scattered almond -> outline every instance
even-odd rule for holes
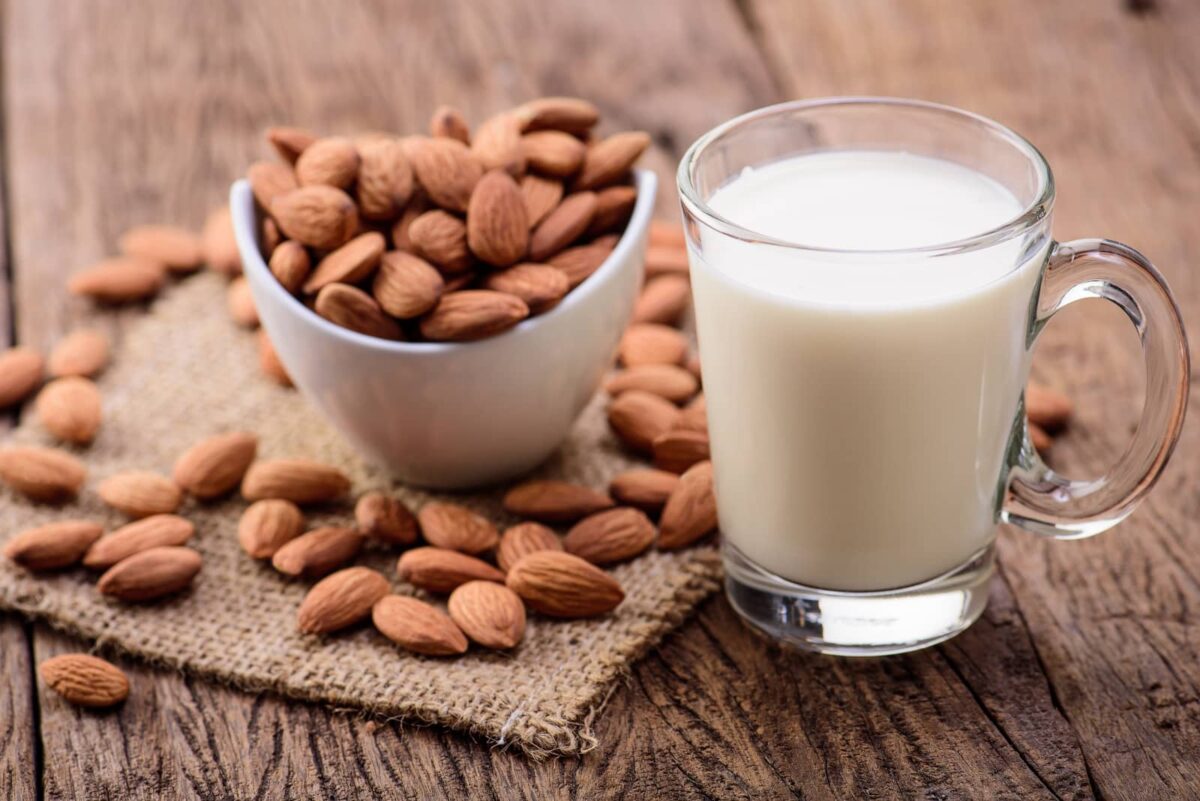
[[[384,138],[365,143],[358,148],[361,158],[356,186],[356,193],[360,214],[367,220],[390,220],[399,214],[413,194],[415,183],[411,166],[400,142],[393,138]]]
[[[344,190],[349,188],[355,181],[359,172],[360,158],[358,150],[350,139],[343,137],[330,137],[314,141],[300,154],[295,163],[295,172],[296,178],[301,186],[316,185],[328,185]]]
[[[1029,382],[1026,387],[1024,398],[1027,415],[1032,422],[1048,432],[1056,431],[1066,426],[1073,413],[1073,403],[1065,394],[1034,382]]]
[[[205,222],[201,237],[204,259],[210,269],[228,276],[240,274],[242,270],[240,254],[232,221],[231,211],[227,205],[216,209],[210,213]]]
[[[488,289],[516,296],[526,303],[532,315],[540,314],[557,305],[570,289],[570,283],[564,272],[551,266],[532,263],[521,263],[505,269],[489,273],[483,285]]]
[[[254,559],[267,559],[272,557],[279,549],[303,533],[304,517],[298,506],[290,501],[279,499],[267,499],[254,502],[245,511],[240,519],[237,534],[239,543],[247,554]]]
[[[684,368],[671,364],[643,364],[613,374],[604,384],[605,391],[614,396],[630,390],[640,390],[662,397],[674,403],[683,403],[695,395],[699,388],[699,383],[693,375]]]
[[[563,551],[563,545],[554,531],[544,525],[534,522],[523,522],[508,528],[501,536],[496,555],[497,562],[502,571],[507,571],[521,558],[527,554],[542,550]]]
[[[130,602],[140,602],[158,599],[181,591],[189,586],[202,567],[201,554],[189,548],[174,546],[161,546],[142,551],[119,562],[107,570],[96,583],[99,593]]]
[[[190,273],[200,268],[204,260],[203,242],[195,233],[179,226],[169,225],[141,225],[127,231],[118,239],[118,249],[125,255],[142,257],[165,265],[170,271],[178,273]]]
[[[389,583],[383,575],[374,570],[360,566],[347,568],[330,574],[315,584],[306,595],[298,611],[298,625],[301,632],[317,634],[326,633],[349,627],[371,615],[372,607],[390,591]]]
[[[615,433],[630,447],[646,453],[651,453],[656,439],[676,426],[681,413],[673,404],[659,396],[639,390],[629,390],[616,397],[608,406],[608,420]]]
[[[247,328],[254,328],[260,324],[258,313],[250,286],[244,276],[237,276],[230,283],[227,289],[226,297],[228,310],[235,323]]]
[[[286,236],[304,245],[324,250],[332,250],[341,246],[355,235],[359,226],[358,214],[353,200],[344,192],[334,187],[323,185],[311,185],[274,197],[269,208],[272,216]]]
[[[645,551],[653,543],[656,533],[654,526],[644,512],[637,509],[622,507],[599,512],[585,518],[574,525],[563,540],[563,546],[566,551],[595,564],[608,564],[629,559]]]
[[[529,315],[529,307],[519,298],[505,293],[488,290],[466,290],[443,295],[438,304],[420,323],[421,333],[428,339],[435,341],[467,341],[492,336],[513,327]]]
[[[39,674],[45,684],[69,702],[76,705],[91,708],[105,708],[121,703],[128,697],[130,686],[125,674],[114,665],[100,658],[80,653],[70,653],[56,656],[46,660],[39,665]]]
[[[504,574],[483,560],[460,552],[437,547],[424,546],[409,550],[400,557],[397,564],[398,576],[403,580],[429,592],[446,593],[468,581],[476,580],[504,582]]]
[[[354,284],[370,276],[378,266],[386,247],[386,242],[383,236],[377,232],[371,231],[355,237],[343,245],[327,254],[318,264],[304,284],[302,288],[305,293],[312,294],[333,283]]]
[[[317,140],[315,136],[306,130],[295,127],[278,126],[269,128],[266,133],[266,139],[284,160],[293,165],[302,153]]]
[[[174,464],[172,475],[175,482],[184,490],[200,499],[210,499],[222,496],[238,486],[257,453],[257,436],[247,432],[230,432],[208,438],[194,445],[182,454]]]
[[[521,136],[521,121],[512,113],[502,113],[489,118],[477,128],[471,142],[470,149],[485,170],[502,170],[510,175],[519,177],[525,172],[526,159]]]
[[[468,147],[458,140],[445,137],[419,139],[412,142],[407,152],[418,180],[428,196],[436,204],[449,211],[465,212],[474,187],[483,175],[484,169],[478,158]]]
[[[160,264],[141,257],[122,256],[103,260],[86,269],[73,274],[68,282],[68,290],[73,294],[88,297],[100,303],[115,304],[143,301],[157,294],[165,284],[165,268]]]
[[[181,546],[187,543],[194,533],[196,526],[186,519],[172,514],[156,514],[123,526],[95,541],[83,556],[83,565],[92,569],[106,569],[137,553],[161,546]]]
[[[639,323],[630,326],[621,339],[618,351],[619,358],[626,367],[634,367],[647,364],[665,364],[680,365],[685,361],[688,348],[687,339],[677,330],[665,325],[649,323]]]
[[[546,550],[527,554],[510,568],[505,583],[534,610],[553,617],[572,618],[598,616],[615,609],[624,598],[624,593],[617,581],[594,565],[573,554]]]
[[[243,497],[250,501],[271,498],[289,500],[302,505],[332,501],[346,494],[350,487],[350,480],[337,468],[307,459],[291,458],[260,461],[250,466],[243,479],[241,489]]]
[[[587,151],[583,165],[575,181],[576,190],[597,189],[616,183],[624,178],[637,160],[648,147],[651,140],[647,133],[638,131],[615,134],[591,146]]]
[[[159,474],[147,471],[127,471],[110,476],[99,483],[95,490],[101,500],[110,506],[134,518],[139,518],[174,512],[181,502],[181,491],[173,481]]]
[[[470,145],[470,136],[469,127],[461,113],[456,108],[444,105],[437,108],[431,118],[430,125],[430,135],[434,137],[446,137],[458,140],[466,145]]]
[[[48,371],[52,376],[59,377],[71,376],[94,377],[106,367],[109,361],[110,349],[108,337],[100,331],[93,329],[81,329],[72,332],[58,343],[51,352],[47,364]],[[5,370],[0,366],[0,384]],[[3,401],[0,397],[0,405],[5,405]],[[1,366],[4,358],[0,357]]]
[[[691,295],[690,282],[684,277],[677,275],[664,275],[648,280],[635,305],[632,319],[632,323],[654,323],[670,325],[676,325],[687,310]]]
[[[503,499],[503,505],[506,511],[518,516],[546,522],[571,522],[599,511],[613,508],[613,501],[605,494],[584,486],[556,480],[537,480],[521,484],[507,491]]]
[[[418,599],[389,594],[377,602],[372,610],[372,619],[375,627],[386,637],[402,647],[415,653],[432,656],[445,656],[461,654],[467,650],[468,642],[461,630],[445,613]]]
[[[272,565],[278,572],[295,577],[318,577],[330,573],[355,557],[363,545],[364,537],[353,528],[329,526],[314,529],[292,539],[279,547],[272,556]]]
[[[4,556],[31,571],[55,570],[77,564],[88,549],[103,534],[103,528],[100,524],[85,520],[62,520],[22,531],[4,544]]]
[[[341,283],[332,283],[323,287],[317,295],[314,308],[318,315],[344,328],[369,336],[390,340],[404,340],[404,334],[398,323],[384,311],[373,297],[356,287]]]
[[[88,378],[71,376],[51,380],[37,396],[36,407],[38,418],[44,428],[57,439],[75,444],[85,445],[92,442],[101,424],[101,395],[95,384]]]
[[[596,210],[597,200],[594,192],[580,191],[569,195],[534,228],[529,243],[529,257],[534,261],[544,261],[573,243],[588,230]]]
[[[673,220],[653,219],[650,224],[648,237],[650,246],[669,248],[680,250],[686,250],[686,241],[683,229],[677,221]]]
[[[530,241],[529,227],[520,188],[509,174],[501,170],[490,170],[476,185],[470,200],[467,213],[467,239],[470,250],[477,258],[495,267],[505,267],[513,264],[524,256]]]
[[[707,432],[680,428],[676,428],[657,437],[653,443],[653,454],[656,467],[675,473],[682,473],[695,464],[710,458],[709,438]]]
[[[561,202],[564,192],[563,184],[559,181],[532,174],[526,174],[521,180],[520,185],[527,218],[530,228],[534,228],[546,218]]]
[[[546,130],[525,134],[520,141],[520,146],[530,170],[555,178],[566,178],[575,174],[582,165],[587,148],[577,137],[560,131]]]
[[[520,597],[505,585],[489,581],[470,581],[459,586],[451,594],[448,600],[448,612],[451,619],[469,639],[484,647],[496,649],[509,649],[519,644],[524,635],[526,620],[524,605]]]
[[[644,261],[644,271],[647,278],[652,278],[663,275],[677,275],[685,278],[689,276],[689,264],[686,250],[680,250],[674,247],[665,247],[650,245],[646,251]]]
[[[256,201],[263,210],[270,210],[274,199],[287,194],[300,187],[294,171],[290,166],[273,162],[262,161],[252,164],[247,171],[247,178]]]
[[[35,501],[51,503],[58,503],[75,497],[85,481],[87,470],[80,461],[66,452],[57,449],[33,446],[14,446],[0,450],[0,479],[18,492]]]
[[[416,541],[418,532],[416,516],[399,500],[382,492],[369,492],[360,497],[355,507],[355,520],[360,531],[367,537],[391,544],[408,545]]]
[[[284,288],[289,292],[293,294],[297,293],[308,279],[311,273],[311,260],[307,250],[304,246],[292,240],[288,240],[281,243],[275,248],[270,257],[269,266],[272,273]]]
[[[432,546],[459,551],[469,554],[478,554],[491,549],[497,545],[499,536],[495,526],[484,517],[460,505],[442,502],[431,502],[424,505],[418,512],[420,527],[425,538]]]
[[[265,330],[259,330],[257,342],[258,346],[260,367],[265,374],[278,383],[289,388],[293,385],[291,380]]]
[[[675,549],[688,546],[715,529],[718,523],[716,502],[713,487],[712,462],[705,461],[692,466],[681,476],[678,486],[671,494],[663,510],[660,521],[659,549]]]
[[[0,354],[0,408],[11,407],[25,400],[42,383],[44,368],[44,360],[38,352],[24,347],[12,347]]]
[[[679,475],[659,469],[641,468],[627,471],[614,477],[610,483],[609,492],[618,502],[639,508],[649,513],[657,513],[662,509],[670,495],[679,484]]]
[[[599,111],[594,104],[582,99],[570,97],[544,97],[521,104],[514,112],[520,123],[523,131],[531,131],[548,129],[565,131],[571,133],[585,133],[599,120]]]

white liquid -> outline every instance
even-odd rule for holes
[[[1035,285],[1045,252],[1044,243],[1031,255],[1023,238],[955,255],[823,254],[708,235],[691,262],[722,535],[756,563],[792,581],[827,589],[866,590],[906,586],[934,577],[963,563],[994,537],[995,512],[1005,451],[1028,368],[1026,340]],[[776,239],[822,248],[886,251],[952,242],[1001,226],[1021,213],[1021,205],[1008,190],[984,175],[950,162],[902,153],[835,152],[796,157],[747,171],[711,196],[714,211],[741,226]]]

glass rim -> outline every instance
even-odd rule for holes
[[[716,231],[744,241],[773,245],[795,251],[840,255],[876,256],[883,255],[942,255],[981,249],[1003,242],[1034,226],[1049,214],[1055,198],[1055,186],[1052,171],[1043,154],[1027,139],[1001,123],[979,114],[943,104],[914,99],[868,96],[838,96],[825,98],[790,101],[760,108],[733,118],[709,130],[690,145],[680,162],[677,172],[677,185],[682,203],[691,214]],[[915,109],[942,114],[983,127],[1007,141],[1034,165],[1038,178],[1038,190],[1034,199],[1016,215],[999,225],[964,238],[914,247],[886,249],[828,248],[776,238],[738,224],[718,213],[700,196],[693,179],[696,167],[708,148],[734,131],[767,118],[790,112],[840,106],[873,106]]]

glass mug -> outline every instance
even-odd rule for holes
[[[786,643],[830,654],[875,655],[915,650],[949,638],[971,625],[985,607],[998,522],[1010,522],[1035,533],[1061,539],[1090,536],[1116,525],[1134,509],[1162,471],[1181,429],[1189,388],[1189,357],[1181,316],[1160,274],[1140,253],[1100,238],[1057,243],[1049,235],[1055,187],[1047,161],[1027,140],[993,121],[949,107],[905,99],[841,98],[780,104],[739,117],[702,136],[687,152],[678,171],[704,381],[728,598],[750,625]],[[1031,444],[1022,398],[1037,335],[1059,309],[1084,298],[1105,298],[1123,309],[1139,333],[1146,361],[1147,395],[1139,427],[1127,451],[1108,475],[1095,480],[1069,479],[1046,467]],[[1009,211],[971,229],[978,198]]]

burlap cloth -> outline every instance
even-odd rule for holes
[[[482,735],[496,744],[515,744],[533,755],[581,753],[596,745],[591,721],[627,668],[717,587],[720,568],[715,549],[706,546],[671,554],[653,552],[613,570],[628,595],[615,613],[595,621],[563,622],[531,616],[523,643],[510,654],[475,649],[458,659],[424,658],[400,650],[368,626],[326,637],[300,635],[295,624],[296,611],[309,583],[287,580],[244,554],[236,540],[236,524],[246,503],[236,497],[208,505],[189,500],[179,512],[197,524],[192,545],[203,554],[204,566],[191,591],[165,602],[137,607],[106,599],[95,591],[94,576],[80,569],[36,577],[0,558],[0,607],[19,610],[110,649],[253,691],[264,690],[387,716],[440,724]],[[227,320],[222,279],[202,274],[175,288],[133,326],[100,383],[104,398],[104,422],[95,443],[79,453],[90,468],[88,485],[77,502],[61,507],[35,506],[6,490],[0,495],[1,541],[27,527],[70,516],[105,520],[112,528],[126,521],[100,504],[92,489],[101,478],[132,467],[169,472],[176,457],[197,439],[228,430],[250,430],[260,435],[259,457],[306,456],[338,465],[354,479],[354,492],[391,485],[385,473],[364,463],[309,408],[298,392],[275,386],[259,374],[254,337]],[[604,488],[611,475],[633,464],[609,436],[599,396],[581,417],[565,447],[537,473]],[[511,522],[499,507],[499,492],[445,496],[483,512],[499,525]],[[395,552],[377,548],[358,559],[392,578],[397,592],[415,593],[395,577]],[[20,442],[49,442],[34,420],[27,418],[12,437]],[[311,522],[352,519],[348,504],[308,515]],[[398,486],[394,490],[415,509],[435,495]]]

